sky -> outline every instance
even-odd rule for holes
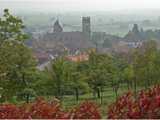
[[[160,0],[0,0],[0,9],[9,8],[15,10],[38,10],[42,11],[47,10],[52,11],[107,11],[128,10],[132,10],[151,9],[160,9]]]

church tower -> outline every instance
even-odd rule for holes
[[[59,32],[63,32],[63,29],[59,23],[59,21],[57,19],[56,22],[54,24],[53,32],[55,33]]]
[[[91,32],[91,28],[90,17],[82,17],[82,31],[89,40],[90,40]]]

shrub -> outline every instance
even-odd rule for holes
[[[26,112],[30,114],[28,115],[32,118],[39,119],[54,119],[52,118],[56,119],[58,118],[60,119],[64,119],[68,117],[68,115],[67,117],[68,113],[63,111],[62,110],[59,103],[55,102],[50,102],[50,103],[45,101],[45,100],[41,98],[42,99],[38,99],[34,102],[30,104],[26,104],[25,110],[29,112]]]
[[[82,103],[77,107],[75,107],[75,108],[72,112],[72,118],[75,119],[100,119],[101,117],[100,113],[98,109],[98,107],[94,102],[86,101]]]
[[[140,91],[136,99],[134,97],[132,93],[128,93],[119,98],[116,102],[109,106],[108,114],[108,118],[117,119],[115,118],[120,119],[133,118],[137,119],[144,118],[142,119],[149,118],[160,118],[160,86],[156,86],[154,87],[149,89],[145,91],[144,90]]]
[[[67,119],[69,117],[69,113],[65,112],[61,110],[60,105],[59,103],[51,102],[50,103],[45,101],[45,100],[41,98],[42,99],[38,99],[34,102],[29,104],[24,104],[20,106],[18,106],[10,104],[4,104],[0,105],[0,119],[31,119],[31,118],[36,119],[58,119],[56,118],[63,119]]]
[[[0,107],[0,119],[97,119],[101,118],[100,113],[99,113],[97,105],[95,103],[91,102],[88,101],[84,102],[77,107],[74,108],[70,111],[66,112],[62,110],[59,103],[54,101],[52,102],[46,102],[44,99],[40,98],[38,99],[32,103],[27,103],[20,106],[18,106],[11,104],[1,104]]]
[[[0,105],[0,119],[17,119],[17,118],[21,119],[26,118],[30,118],[26,116],[25,111],[21,110],[20,108],[15,105],[9,104],[3,104],[5,105]]]

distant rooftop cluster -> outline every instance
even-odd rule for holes
[[[66,56],[67,60],[69,60],[75,62],[80,62],[89,60],[89,55],[86,53],[82,53],[78,55],[72,55]]]
[[[36,38],[33,43],[33,47],[36,58],[39,60],[39,64],[40,68],[41,69],[48,64],[50,60],[55,59],[55,58],[65,54],[66,55],[66,59],[74,62],[78,62],[85,61],[89,59],[89,55],[84,51],[86,51],[93,48],[97,50],[97,52],[106,53],[112,53],[112,52],[125,54],[129,52],[131,50],[143,46],[143,43],[149,39],[150,39],[150,34],[156,38],[156,39],[160,39],[160,30],[150,31],[144,31],[143,28],[139,29],[138,25],[134,24],[132,29],[123,37],[121,37],[114,35],[108,34],[104,32],[99,32],[91,31],[91,22],[90,17],[82,17],[82,30],[80,31],[74,31],[66,32],[63,28],[63,24],[60,23],[58,19],[54,22],[51,32],[47,32],[37,37]]]
[[[43,68],[43,63],[45,64],[46,62],[66,53],[67,53],[68,56],[66,58],[71,61],[76,62],[86,60],[88,60],[88,54],[84,54],[84,50],[85,51],[89,49],[94,48],[94,45],[91,41],[91,24],[90,17],[82,17],[82,31],[77,31],[65,32],[63,29],[63,28],[58,19],[55,22],[53,26],[53,28],[51,32],[48,32],[39,37],[35,40],[34,39],[33,47],[36,48],[35,51],[35,55],[38,59],[41,66],[42,65],[41,68]]]

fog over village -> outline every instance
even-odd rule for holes
[[[137,119],[160,118],[159,112],[160,110],[160,59],[160,1],[156,0],[66,0],[0,0],[0,111],[0,119],[12,118],[21,119],[62,119],[100,119],[104,118],[115,119],[128,119],[133,118]],[[26,103],[29,107],[24,106]]]
[[[102,0],[100,2],[96,1],[86,0],[88,1],[74,1],[70,0],[66,1],[60,0],[61,1],[56,0],[50,1],[51,0],[43,1],[30,1],[21,1],[17,0],[9,1],[11,0],[4,1],[2,0],[0,7],[2,9],[9,7],[14,13],[19,16],[23,19],[26,26],[26,31],[33,37],[27,42],[34,50],[36,55],[41,63],[49,62],[47,61],[60,53],[62,54],[67,48],[72,54],[76,54],[85,48],[97,47],[99,51],[103,52],[118,51],[127,52],[130,46],[137,46],[133,44],[141,44],[142,40],[150,39],[148,35],[152,34],[157,34],[159,33],[158,29],[160,26],[160,17],[159,13],[158,4],[155,8],[157,1],[154,3],[150,2],[142,1],[128,2],[124,0],[120,2],[116,2],[115,0],[106,2]],[[85,26],[82,22],[83,17],[89,17],[88,27],[88,31],[90,35],[89,42],[83,39],[79,32],[83,32]],[[57,32],[55,29],[58,25],[62,30],[58,32],[66,32],[56,36]],[[72,41],[73,40],[67,40],[66,41],[67,37],[75,37],[76,40]],[[53,33],[52,39],[46,38]],[[133,33],[133,29],[137,29],[137,33]],[[154,39],[159,39],[160,37],[156,35]],[[141,3],[146,4],[141,8]],[[150,3],[154,4],[154,7],[150,6]],[[127,44],[132,44],[128,47]],[[59,38],[53,38],[53,36],[57,37]],[[131,3],[136,6],[130,5]],[[84,9],[81,8],[83,5]],[[62,35],[62,38],[59,37]]]

